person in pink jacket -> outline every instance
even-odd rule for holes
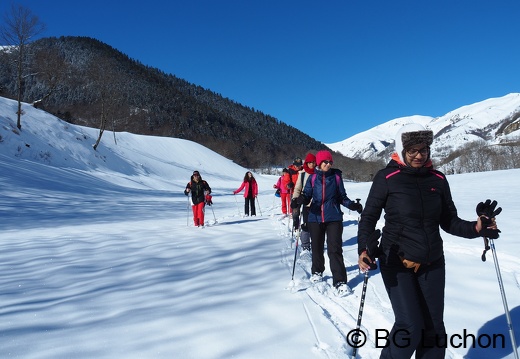
[[[249,213],[251,213],[251,216],[256,216],[255,199],[258,194],[258,185],[251,171],[247,171],[245,175],[243,181],[241,185],[238,189],[233,192],[235,195],[245,189],[244,192],[245,203],[244,208],[245,216],[249,216]]]
[[[273,188],[280,190],[280,196],[282,205],[281,207],[283,216],[287,216],[291,213],[291,209],[290,205],[292,189],[294,186],[291,180],[291,176],[287,168],[282,169],[282,176],[280,177],[275,185],[273,185]]]

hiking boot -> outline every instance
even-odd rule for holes
[[[322,281],[323,280],[322,273],[313,273],[311,277],[310,278],[311,283],[317,283]]]
[[[346,296],[352,293],[352,291],[347,285],[345,282],[340,282],[335,285],[336,295],[342,297],[342,296]]]

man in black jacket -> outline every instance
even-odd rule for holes
[[[191,193],[193,206],[192,204],[194,227],[204,227],[204,209],[206,200],[206,196],[211,193],[211,189],[207,182],[201,178],[199,171],[194,171],[191,177],[190,181],[186,186],[184,193],[187,197]]]

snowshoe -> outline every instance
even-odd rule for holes
[[[340,282],[336,284],[335,288],[335,292],[336,296],[341,297],[347,296],[348,295],[352,293],[352,291],[348,286],[347,284],[343,282]]]
[[[311,277],[310,278],[310,282],[313,283],[317,283],[322,281],[323,279],[322,273],[313,273]]]

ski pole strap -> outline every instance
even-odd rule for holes
[[[484,250],[481,257],[482,261],[485,262],[486,260],[486,254],[487,252],[490,248],[489,243],[489,239],[487,237],[483,237],[484,243]]]

